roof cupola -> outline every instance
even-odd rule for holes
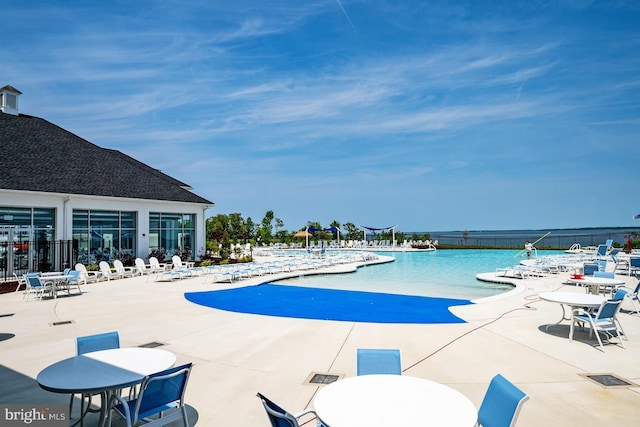
[[[18,97],[22,94],[20,91],[9,85],[0,88],[0,111],[10,114],[15,115],[19,115],[18,102]]]

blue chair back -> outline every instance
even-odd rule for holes
[[[606,269],[606,260],[595,260],[594,263],[598,265],[600,271],[605,271]]]
[[[613,279],[615,276],[614,272],[598,271],[594,271],[593,275],[594,277],[609,278]]]
[[[394,349],[357,349],[357,375],[384,374],[390,374],[401,375],[401,363],[400,350]]]
[[[600,308],[596,317],[598,320],[609,319],[613,318],[617,313],[618,309],[622,303],[621,299],[617,300],[613,298],[612,300],[608,300],[603,303]]]
[[[119,339],[119,335],[117,331],[110,332],[86,336],[77,337],[76,340],[77,355],[81,355],[89,352],[119,348],[120,346]]]
[[[640,257],[630,257],[629,260],[630,267],[633,267],[640,268]]]
[[[597,255],[600,256],[605,256],[609,246],[605,244],[600,244],[602,245],[598,245],[597,251]]]
[[[182,407],[184,404],[184,395],[190,372],[193,363],[189,363],[180,366],[174,367],[146,377],[141,384],[139,395],[137,399],[135,414],[131,424],[135,424],[139,420],[161,412],[173,407]]]
[[[478,414],[478,423],[484,427],[510,427],[514,425],[522,405],[529,398],[526,394],[513,384],[501,375],[497,374],[491,381],[480,407]]]
[[[618,288],[620,289],[617,289],[612,299],[612,300],[616,301],[624,299],[626,295],[628,292],[627,290],[623,288]]]
[[[584,266],[584,275],[593,275],[594,272],[599,270],[599,265],[594,263],[585,263]]]
[[[272,427],[299,427],[298,422],[294,415],[285,410],[266,397],[260,393],[257,393],[257,395],[261,400],[266,411],[270,422]]]
[[[68,276],[67,281],[68,283],[72,283],[74,284],[78,283],[79,277],[80,279],[80,274],[81,272],[77,270],[70,270],[68,274],[66,275]]]
[[[34,273],[27,273],[29,274],[25,274],[25,278],[31,288],[40,288],[44,287],[40,279],[40,276]]]

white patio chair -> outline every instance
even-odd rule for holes
[[[161,263],[159,263],[158,259],[155,257],[149,257],[149,264],[151,268],[153,273],[164,271],[167,269],[167,264]]]
[[[135,261],[135,265],[137,274],[142,276],[150,274],[154,272],[154,271],[151,265],[147,265],[142,258],[136,258]]]
[[[109,281],[112,279],[118,279],[123,277],[122,274],[116,271],[112,270],[108,263],[105,261],[100,261],[99,266],[102,277],[106,277]]]
[[[133,277],[136,271],[133,267],[125,267],[122,262],[122,261],[117,259],[113,261],[115,271],[120,274],[120,276],[124,278],[127,277]]]
[[[91,282],[96,282],[100,280],[100,272],[96,271],[88,271],[85,265],[81,263],[77,263],[75,266],[75,270],[80,271],[79,283],[80,282],[84,284]]]

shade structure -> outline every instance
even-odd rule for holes
[[[305,238],[310,236],[312,234],[305,230],[301,230],[293,235],[293,237],[300,238]]]

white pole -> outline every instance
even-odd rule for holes
[[[309,246],[309,235],[308,228],[309,228],[308,225],[305,229],[306,246],[307,250]]]

